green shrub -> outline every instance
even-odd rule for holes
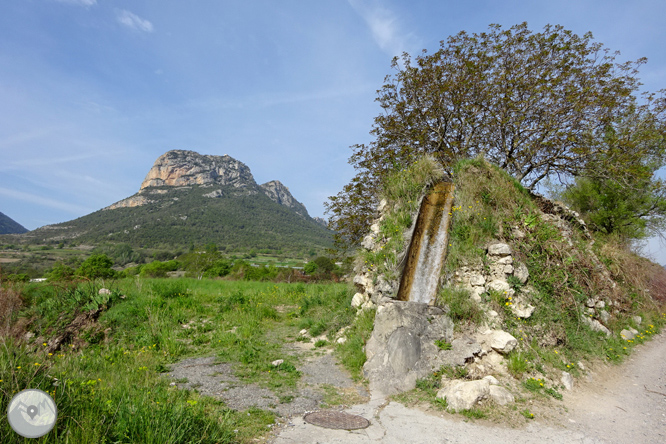
[[[109,257],[104,254],[97,254],[91,256],[82,263],[80,267],[76,270],[76,274],[79,276],[90,279],[105,278],[111,278],[115,276],[115,272],[111,267],[113,266],[113,262]]]
[[[167,276],[167,272],[174,271],[178,269],[180,265],[178,261],[172,260],[165,262],[161,262],[156,260],[147,264],[143,265],[140,271],[140,277],[162,278]]]
[[[49,281],[68,281],[73,279],[75,273],[74,269],[62,263],[57,263],[46,276]]]

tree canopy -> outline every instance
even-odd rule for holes
[[[632,145],[632,150],[609,146],[609,132],[628,133],[636,128],[630,119],[640,114],[652,124],[648,132],[663,134],[663,118],[654,111],[661,98],[647,97],[652,106],[638,108],[636,93],[640,85],[636,76],[645,59],[623,63],[616,62],[617,53],[612,53],[600,43],[594,41],[591,33],[579,36],[561,26],[548,25],[539,33],[530,32],[526,22],[504,30],[498,25],[491,25],[486,33],[472,34],[463,31],[441,42],[439,50],[431,55],[425,51],[414,59],[407,54],[393,60],[395,74],[387,76],[377,98],[383,112],[375,118],[371,134],[376,138],[370,143],[353,146],[350,162],[358,172],[350,183],[327,203],[333,229],[337,230],[337,244],[356,244],[365,231],[376,204],[376,191],[381,189],[383,180],[392,171],[403,168],[426,153],[437,159],[448,173],[456,160],[480,155],[504,169],[531,190],[548,175],[600,175],[610,161],[618,171],[632,162],[618,163],[616,159],[635,159],[655,151],[654,136],[649,143]],[[615,172],[628,178],[630,169]]]

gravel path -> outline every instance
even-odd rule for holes
[[[459,416],[444,415],[436,416],[377,397],[364,404],[354,406],[344,411],[362,416],[372,423],[367,429],[352,431],[326,429],[308,424],[299,416],[293,418],[272,440],[273,444],[341,443],[348,444],[385,443],[435,444],[510,443],[539,444],[543,443],[618,444],[638,443],[645,444],[666,444],[666,335],[662,334],[650,342],[635,349],[633,358],[620,366],[603,368],[590,375],[587,381],[579,382],[572,393],[565,394],[564,407],[557,409],[563,413],[547,422],[534,419],[523,428],[515,429],[494,425],[490,426],[461,421]]]

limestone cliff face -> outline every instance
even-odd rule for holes
[[[137,194],[103,209],[108,210],[127,207],[134,207],[152,204],[156,202],[151,195],[157,195],[169,193],[167,189],[155,187],[174,187],[169,190],[186,191],[197,185],[202,185],[213,189],[202,196],[213,198],[223,197],[229,192],[215,187],[229,186],[234,187],[233,195],[250,195],[262,192],[275,202],[291,209],[302,217],[309,217],[306,207],[294,198],[287,187],[277,180],[271,181],[259,186],[255,181],[247,165],[229,156],[202,155],[193,151],[181,150],[172,150],[164,154],[157,159],[145,178]]]
[[[308,216],[305,206],[296,200],[290,193],[288,188],[279,181],[273,180],[260,186],[268,197],[276,203],[289,207],[302,216]]]
[[[314,217],[313,219],[318,223],[323,226],[326,227],[328,227],[328,223],[326,219],[319,217]]]
[[[141,190],[151,187],[166,186],[211,185],[230,185],[240,189],[256,184],[248,166],[234,159],[227,155],[220,156],[208,155],[202,155],[193,151],[179,150],[172,150],[159,157],[145,178],[141,186]]]
[[[144,196],[133,196],[128,198],[127,198],[111,205],[103,209],[106,210],[110,210],[120,208],[131,207],[135,207],[145,205],[153,202],[153,201]]]

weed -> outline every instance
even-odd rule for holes
[[[520,379],[524,373],[528,370],[530,366],[528,360],[528,355],[522,352],[514,350],[510,353],[508,357],[507,368],[510,374],[516,379]]]
[[[451,350],[452,348],[452,344],[441,339],[435,341],[435,344],[439,349],[444,350]]]
[[[541,379],[534,378],[530,378],[522,382],[523,387],[524,387],[528,390],[535,392],[542,390],[544,387],[544,381]]]
[[[528,409],[523,409],[525,410],[520,411],[520,414],[525,417],[525,418],[530,420],[533,419],[534,419],[534,414],[529,411]]]
[[[484,315],[482,310],[476,302],[472,300],[468,291],[462,288],[444,286],[437,296],[436,305],[448,307],[448,316],[458,325],[462,322],[467,323],[478,324],[482,323],[484,319]]]
[[[563,395],[553,388],[548,388],[544,390],[546,391],[545,392],[554,398],[558,400],[562,400],[563,399]]]
[[[427,377],[416,380],[416,388],[432,394],[434,395],[436,391],[440,389],[441,383],[441,378],[437,372],[436,372],[431,375]]]
[[[372,332],[374,325],[375,310],[364,310],[361,314],[357,316],[350,329],[346,330],[345,337],[348,339],[342,344],[336,344],[336,352],[343,366],[351,372],[353,378],[357,380],[361,379],[362,375],[362,367],[366,360],[366,356],[364,347]]]
[[[445,375],[448,379],[465,379],[468,375],[468,371],[466,367],[462,366],[443,366],[440,370],[441,374]]]
[[[438,407],[443,410],[445,410],[448,408],[448,404],[446,398],[444,397],[436,397],[434,400],[434,404]]]
[[[486,414],[482,411],[479,409],[474,408],[470,409],[465,409],[458,412],[467,418],[472,419],[481,419],[486,417]]]
[[[327,340],[319,339],[321,340],[317,340],[314,344],[315,349],[316,348],[320,348],[325,346],[328,345],[328,341]]]

